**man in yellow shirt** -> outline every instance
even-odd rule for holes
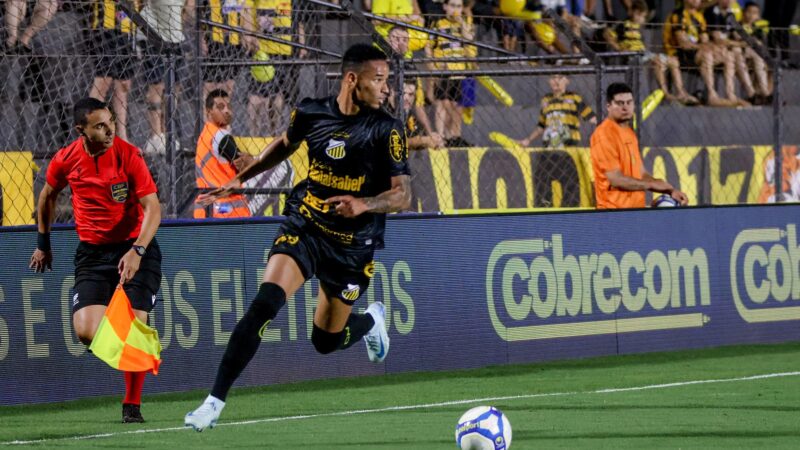
[[[646,207],[645,192],[649,191],[669,194],[683,206],[689,202],[686,194],[676,189],[668,182],[655,178],[645,169],[643,165],[636,135],[631,126],[634,108],[632,89],[624,83],[612,83],[606,91],[608,116],[597,128],[591,138],[591,156],[595,182],[596,208],[601,209],[642,208]]]

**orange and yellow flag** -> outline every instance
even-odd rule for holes
[[[114,368],[122,371],[139,372],[149,371],[156,376],[161,362],[160,353],[162,348],[156,330],[148,326],[135,316],[129,300],[122,287],[118,286],[106,310],[103,318],[99,325],[89,349],[96,356]]]

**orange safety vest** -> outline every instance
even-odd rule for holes
[[[198,188],[216,188],[222,186],[236,176],[236,171],[232,163],[227,161],[219,152],[219,145],[223,137],[229,134],[228,130],[223,129],[207,121],[198,139],[195,159],[196,163],[196,182]],[[213,204],[212,218],[248,217],[251,215],[246,199],[241,193],[216,200]],[[194,218],[207,218],[205,207],[195,203]]]

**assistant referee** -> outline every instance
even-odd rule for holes
[[[53,255],[50,243],[50,231],[58,195],[67,186],[71,187],[76,230],[80,240],[75,257],[75,293],[72,301],[73,327],[78,338],[88,346],[91,342],[117,285],[122,283],[137,317],[145,323],[154,305],[161,280],[161,253],[154,236],[159,226],[161,213],[156,187],[140,150],[135,146],[116,136],[114,118],[106,103],[93,98],[86,98],[77,102],[74,108],[75,127],[80,137],[57,152],[48,167],[45,185],[38,198],[38,241],[29,266],[38,273],[52,268]],[[125,372],[126,394],[123,403],[123,423],[143,422],[140,408],[145,372]]]

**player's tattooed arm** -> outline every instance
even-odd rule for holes
[[[411,203],[410,175],[400,175],[392,177],[392,185],[390,189],[376,196],[372,197],[357,198],[350,195],[338,196],[332,197],[326,200],[326,203],[335,205],[335,212],[343,217],[352,218],[367,212],[378,213],[385,213],[401,211],[409,208]]]
[[[409,208],[411,203],[411,196],[410,175],[401,175],[392,177],[392,188],[374,197],[368,197],[363,199],[367,207],[367,212],[384,213],[395,212],[405,210]]]

